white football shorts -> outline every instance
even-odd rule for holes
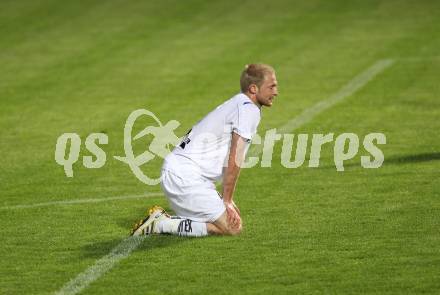
[[[217,220],[226,210],[223,201],[216,189],[214,183],[198,175],[187,172],[182,173],[168,170],[169,169],[162,169],[162,179],[161,186],[172,208],[177,216],[199,222],[207,222],[211,223]]]

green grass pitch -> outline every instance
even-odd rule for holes
[[[134,109],[145,108],[155,113],[164,122],[175,119],[182,123],[176,135],[181,136],[206,113],[239,91],[238,76],[246,62],[266,62],[277,69],[280,94],[271,109],[264,109],[258,133],[281,126],[307,109],[335,93],[353,78],[379,60],[392,59],[394,63],[353,94],[293,132],[312,134],[354,132],[361,138],[372,132],[383,132],[388,144],[380,146],[386,158],[380,169],[363,169],[359,162],[364,150],[345,164],[346,172],[337,172],[333,163],[333,143],[323,146],[320,168],[286,169],[280,163],[281,144],[276,143],[272,168],[256,167],[242,171],[235,196],[242,212],[245,230],[240,237],[211,237],[198,239],[158,236],[145,239],[139,247],[83,289],[84,294],[440,294],[440,3],[434,0],[274,1],[21,1],[3,0],[0,8],[0,294],[53,294],[108,254],[128,235],[131,225],[153,204],[169,207],[163,196],[144,198],[18,208],[13,206],[59,201],[96,199],[161,192],[159,186],[146,186],[136,179],[127,166],[112,157],[123,155],[123,129],[126,118]],[[54,159],[56,139],[65,132],[77,132],[83,141],[79,161],[73,165],[74,177],[69,179]],[[106,132],[110,142],[102,147],[108,156],[105,166],[99,169],[86,169],[82,164],[82,156],[91,155],[84,147],[85,138],[92,132]],[[155,159],[142,167],[147,175],[159,175],[161,161]]]

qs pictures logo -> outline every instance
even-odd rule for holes
[[[361,152],[360,165],[364,168],[380,168],[384,161],[384,155],[379,146],[386,144],[386,136],[382,133],[369,133],[361,140],[355,133],[344,133],[337,135],[333,133],[323,134],[296,134],[278,134],[275,129],[266,130],[265,137],[255,134],[250,144],[254,145],[254,149],[243,163],[236,163],[243,168],[252,168],[258,164],[262,167],[272,167],[275,142],[282,141],[280,160],[282,166],[286,168],[297,168],[303,166],[306,161],[306,154],[309,154],[308,167],[315,168],[320,166],[321,151],[323,147],[333,146],[333,160],[337,171],[344,171],[344,162],[353,159]],[[171,120],[164,125],[153,112],[143,109],[139,109],[132,112],[125,121],[123,147],[125,155],[113,158],[127,165],[136,177],[142,182],[149,185],[156,185],[162,180],[159,178],[152,178],[145,174],[141,167],[157,157],[164,159],[175,145],[178,149],[195,148],[201,150],[204,145],[208,145],[213,150],[223,148],[219,146],[212,146],[222,144],[215,133],[203,132],[189,132],[182,138],[176,137],[174,130],[181,125],[177,120]],[[64,133],[57,140],[55,152],[55,160],[58,164],[63,166],[67,177],[74,177],[73,164],[78,162],[82,143],[80,136],[76,133]],[[109,140],[108,135],[103,133],[90,133],[85,140],[85,148],[94,155],[96,159],[91,156],[82,156],[82,162],[85,168],[99,168],[104,166],[108,157],[100,146],[108,144]],[[150,134],[153,138],[148,145],[148,149],[138,154],[134,153],[133,142],[142,138]],[[145,117],[153,120],[154,124],[146,127],[134,135],[133,127],[140,117]],[[229,124],[223,132],[232,133],[232,128]],[[212,158],[212,162],[218,162],[218,158]],[[296,138],[296,148],[294,151],[294,138]],[[224,161],[225,167],[228,161]],[[363,152],[360,147],[362,143]]]
[[[124,141],[123,145],[125,154],[124,156],[114,156],[115,159],[127,164],[136,177],[142,182],[149,185],[155,185],[160,182],[161,178],[151,178],[142,171],[141,167],[150,161],[157,157],[164,158],[170,151],[170,145],[174,146],[181,140],[173,132],[180,124],[177,120],[172,120],[163,125],[161,121],[156,117],[154,113],[144,109],[139,109],[132,112],[127,119],[124,128]],[[74,177],[73,164],[78,161],[82,142],[80,136],[76,133],[65,133],[57,138],[55,153],[55,160],[58,164],[63,166],[67,177]],[[108,135],[104,133],[92,133],[85,139],[85,148],[97,158],[94,161],[92,156],[83,156],[82,161],[85,168],[102,168],[105,164],[107,159],[106,152],[98,145],[106,145],[109,141]],[[137,155],[134,154],[132,142],[149,134],[153,135],[153,139],[150,144],[147,150]],[[153,119],[158,126],[147,126],[140,132],[133,136],[133,127],[136,122],[142,115]]]

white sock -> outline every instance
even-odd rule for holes
[[[158,223],[158,229],[160,233],[164,233],[182,236],[195,237],[200,237],[207,236],[207,227],[206,223],[199,222],[193,221],[189,219],[183,219],[174,217],[172,218],[168,218],[163,220]]]

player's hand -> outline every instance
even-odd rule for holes
[[[228,222],[232,228],[239,228],[241,225],[241,218],[238,212],[240,212],[235,209],[236,208],[235,204],[232,203],[234,202],[224,202],[226,209],[227,214]]]
[[[241,217],[241,213],[238,207],[233,200],[232,202],[231,200],[233,207],[234,205],[234,208],[240,217]]]

